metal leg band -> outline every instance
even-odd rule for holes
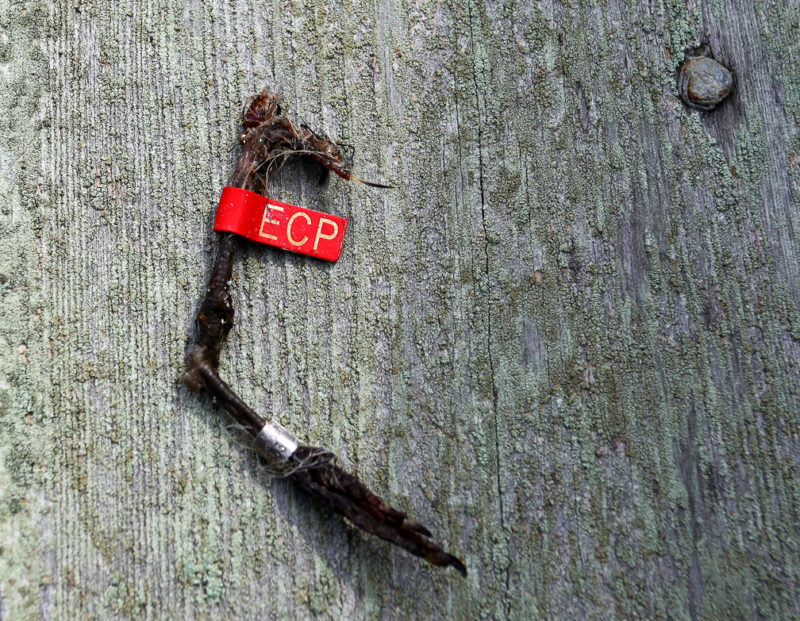
[[[268,459],[288,460],[295,451],[299,445],[295,437],[280,425],[273,422],[267,422],[256,437],[256,450]]]

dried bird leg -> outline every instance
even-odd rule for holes
[[[195,336],[188,346],[184,382],[195,392],[205,391],[256,439],[256,448],[275,475],[285,477],[363,530],[395,544],[437,566],[452,566],[464,576],[467,572],[461,560],[443,551],[432,539],[429,531],[383,501],[365,487],[357,477],[344,471],[333,463],[334,455],[324,449],[298,444],[291,434],[275,423],[266,421],[239,398],[221,378],[217,370],[221,348],[233,324],[234,312],[230,288],[237,235],[219,232],[218,249],[207,291],[198,311]],[[338,145],[330,140],[319,136],[305,125],[296,125],[282,115],[277,95],[265,90],[248,99],[242,114],[243,134],[239,137],[242,149],[231,185],[262,194],[267,192],[269,174],[280,168],[289,157],[303,157],[316,161],[343,178],[379,188],[390,187],[365,181],[354,176]]]

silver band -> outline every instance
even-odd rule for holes
[[[256,450],[268,459],[273,459],[288,460],[295,451],[299,445],[295,437],[280,425],[273,422],[267,422],[256,437]]]

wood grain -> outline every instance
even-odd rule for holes
[[[0,1],[0,614],[4,618],[788,618],[800,615],[800,369],[800,200],[800,10],[796,2],[722,0],[630,2],[364,2],[248,3],[214,0],[47,3]],[[334,179],[319,186],[317,172],[288,166],[274,185],[274,198],[350,218],[345,251],[336,265],[249,245],[235,268],[236,327],[228,339],[221,372],[243,397],[311,444],[325,445],[377,492],[424,524],[469,566],[467,581],[362,535],[260,470],[250,446],[219,410],[180,384],[186,338],[212,257],[211,227],[216,200],[233,167],[241,100],[264,85],[281,91],[295,115],[355,148],[356,173],[397,187],[381,192]],[[686,53],[705,42],[736,75],[734,94],[715,112],[689,111],[677,97],[676,72]]]

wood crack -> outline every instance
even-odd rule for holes
[[[498,407],[498,396],[492,347],[492,305],[489,287],[491,276],[490,254],[489,249],[490,242],[486,218],[486,207],[483,150],[484,150],[484,118],[481,94],[481,88],[475,48],[475,22],[472,2],[469,6],[470,43],[473,49],[472,62],[472,74],[475,93],[476,110],[478,118],[477,126],[478,142],[478,177],[481,207],[481,219],[484,236],[485,273],[487,292],[486,298],[487,306],[487,337],[486,344],[490,375],[492,395],[492,406],[494,418],[495,469],[496,469],[495,481],[498,499],[499,517],[500,528],[503,534],[504,544],[508,546],[510,538],[505,526],[505,510],[501,476],[502,468],[500,432],[500,415]],[[510,563],[506,562],[504,568],[504,583],[507,591],[510,585]],[[506,614],[510,613],[508,605],[504,603]]]

